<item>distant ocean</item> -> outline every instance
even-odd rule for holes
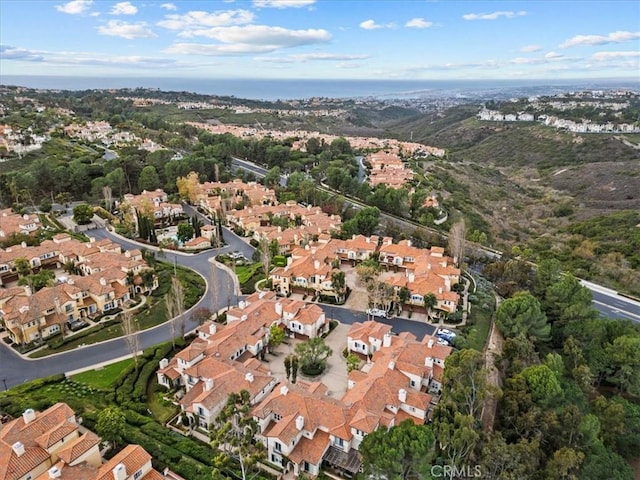
[[[503,94],[550,94],[570,90],[622,88],[640,90],[640,79],[634,79],[514,80],[370,80],[254,79],[149,78],[145,77],[132,78],[43,76],[26,76],[0,75],[0,84],[24,86],[34,88],[72,90],[133,88],[156,88],[163,91],[175,91],[261,100],[300,99],[315,97],[342,98],[424,98],[446,94],[453,95],[478,97],[494,95],[499,92]]]

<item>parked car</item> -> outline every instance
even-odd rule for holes
[[[449,346],[451,345],[449,341],[444,338],[439,338],[436,345]]]
[[[378,317],[386,318],[388,317],[388,313],[384,310],[376,308],[371,308],[366,310],[367,315]]]
[[[441,337],[445,337],[454,338],[457,336],[456,333],[450,330],[442,328],[441,328],[437,330],[436,336]]]

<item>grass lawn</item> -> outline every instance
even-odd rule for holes
[[[467,337],[468,347],[480,351],[482,351],[489,333],[491,323],[491,319],[493,312],[489,310],[486,310],[476,306],[472,311],[471,319],[473,323],[470,328]]]
[[[116,362],[99,369],[87,371],[73,376],[71,377],[73,381],[101,389],[110,389],[115,383],[115,382],[122,373],[122,371],[130,367],[133,363],[133,359],[129,359],[117,362]]]
[[[236,266],[236,274],[238,277],[240,283],[243,284],[247,282],[253,276],[261,271],[262,267],[262,263],[259,262],[248,265]]]
[[[163,399],[163,392],[156,391],[157,382],[157,378],[152,378],[147,388],[147,392],[148,406],[151,411],[153,416],[158,422],[163,424],[167,422],[177,414],[179,410],[179,407]]]

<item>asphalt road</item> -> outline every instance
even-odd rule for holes
[[[76,370],[130,354],[123,338],[97,344],[79,348],[42,359],[32,360],[25,359],[19,356],[2,341],[0,347],[0,388],[9,388],[31,380],[51,375]],[[240,297],[236,293],[232,276],[225,270],[218,268],[216,276],[216,286],[211,286],[213,264],[208,260],[216,254],[231,251],[240,251],[248,258],[252,257],[254,248],[225,228],[224,237],[226,245],[219,249],[198,254],[180,254],[165,250],[163,260],[192,269],[200,274],[207,282],[207,292],[192,309],[204,307],[214,311],[237,303]],[[624,319],[640,322],[640,302],[619,296],[615,291],[587,282],[582,283],[591,290],[594,300],[594,307],[600,311],[602,315],[609,318]],[[426,334],[433,334],[434,326],[402,318],[376,320],[392,325],[396,334],[407,330],[420,338]],[[338,320],[346,324],[367,320],[367,314],[360,312],[352,311],[346,308],[319,304],[329,318]],[[140,344],[143,349],[170,339],[170,328],[168,323],[140,332]],[[87,232],[96,239],[109,238],[118,243],[126,250],[140,248],[141,245],[110,233],[103,228]],[[185,313],[187,320],[187,331],[197,327],[197,323],[191,320],[189,311]],[[184,209],[192,216],[195,211],[188,206]]]
[[[0,345],[0,382],[0,386],[10,388],[28,381],[51,375],[75,370],[128,355],[129,351],[123,339],[119,338],[106,342],[88,346],[40,359],[31,360],[20,357],[11,349],[5,345]],[[217,250],[192,255],[182,254],[166,251],[162,260],[193,269],[207,280],[207,286],[210,287],[212,265],[208,259],[219,253],[238,250],[251,259],[254,249],[244,241],[228,230],[225,230],[224,239],[227,245]],[[211,288],[207,288],[207,292],[193,308],[204,307],[213,310],[236,304],[239,298],[233,288],[234,282],[229,272],[218,268],[215,300]],[[367,321],[367,315],[362,312],[355,312],[345,308],[319,304],[329,318],[338,320],[342,323],[351,324],[355,321]],[[420,338],[425,334],[433,332],[434,327],[423,323],[402,319],[384,319],[383,322],[393,325],[395,332],[410,331]],[[169,340],[170,330],[168,323],[140,332],[141,349]],[[87,232],[97,239],[108,238],[118,243],[126,250],[141,248],[139,244],[115,235],[103,229]],[[197,323],[190,320],[190,314],[186,311],[187,331],[197,327]],[[189,214],[193,214],[193,209],[185,208]]]

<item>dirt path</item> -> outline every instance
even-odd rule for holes
[[[499,370],[496,363],[502,352],[504,339],[493,321],[490,332],[484,352],[485,366],[487,369],[487,383],[497,389],[502,387],[502,381]],[[486,433],[492,432],[494,424],[498,400],[495,395],[489,395],[484,404],[481,416],[483,427]],[[497,296],[497,307],[501,301]]]

